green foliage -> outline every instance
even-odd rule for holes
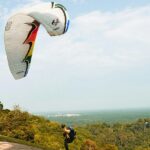
[[[103,147],[104,148],[98,149],[101,150],[118,150],[117,146],[108,144]]]
[[[140,119],[137,121],[129,124],[119,124],[121,123],[112,124],[100,123],[83,126],[76,126],[75,129],[77,132],[77,137],[73,143],[69,144],[70,150],[149,150],[150,140],[150,128],[144,126],[144,122],[150,122],[150,119]],[[47,148],[53,150],[60,150],[60,149],[64,150],[64,141],[63,132],[61,128],[59,123],[52,122],[42,117],[32,115],[27,112],[22,112],[17,105],[14,110],[10,111],[11,110],[4,110],[0,111],[0,134],[5,136],[30,142]]]

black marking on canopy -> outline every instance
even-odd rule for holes
[[[59,24],[59,19],[57,19],[59,18],[55,19],[52,21],[52,25],[57,26],[58,22]]]
[[[25,72],[24,77],[27,75],[28,71],[29,63],[30,65],[32,56],[28,56],[29,53],[32,46],[32,42],[27,43],[29,44],[29,49],[26,55],[26,56],[23,61],[24,62],[26,63],[26,68]]]
[[[15,74],[18,74],[25,73],[23,72],[25,71],[20,71]]]
[[[56,30],[54,31],[61,29],[58,27],[53,29]]]
[[[67,11],[67,10],[63,5],[59,4],[55,4],[55,6],[60,7]]]
[[[29,63],[26,59],[25,64],[26,62],[26,68],[25,72],[24,77],[27,75],[29,66]]]

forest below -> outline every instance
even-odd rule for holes
[[[116,123],[112,124],[104,123],[98,123],[83,125],[85,126],[79,125],[73,126],[77,132],[77,136],[74,142],[69,145],[71,150],[150,150],[150,123],[149,125],[150,119],[146,118],[144,119],[140,119],[134,122],[130,123]],[[39,147],[40,146],[46,150],[64,150],[64,140],[63,133],[60,123],[54,122],[39,116],[33,115],[27,112],[24,112],[17,107],[12,110],[0,110],[0,135],[8,137],[25,141],[29,143],[32,143]],[[1,142],[1,137],[0,140]]]

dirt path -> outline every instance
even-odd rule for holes
[[[30,146],[23,145],[14,143],[4,142],[0,142],[0,150],[40,150],[42,149],[32,147]]]

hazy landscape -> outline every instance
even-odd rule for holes
[[[42,117],[25,112],[16,107],[14,110],[5,109],[0,111],[0,141],[6,141],[28,145],[34,147],[38,147],[44,150],[64,150],[64,141],[63,132],[61,128],[61,124],[62,122],[72,126],[77,131],[77,136],[73,143],[70,144],[70,150],[90,150],[92,146],[92,150],[149,150],[150,138],[150,118],[148,110],[124,111],[120,113],[119,111],[107,112],[77,112],[72,113],[68,112],[62,113],[52,113],[42,114]]]
[[[121,123],[125,123],[135,121],[140,118],[149,118],[150,116],[150,109],[146,108],[144,109],[134,109],[112,110],[94,111],[73,111],[51,112],[35,113],[35,114],[43,116],[50,120],[59,122],[60,123],[65,123],[71,125],[76,124],[80,125],[84,124],[88,124],[101,122],[112,123],[120,122]]]

